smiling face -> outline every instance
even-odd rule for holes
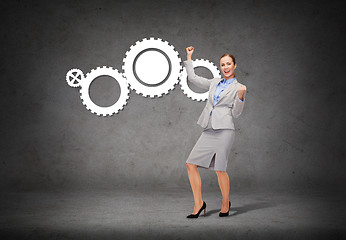
[[[236,64],[234,64],[233,59],[229,56],[225,56],[220,59],[220,64],[221,70],[223,74],[225,79],[235,78],[234,70],[236,69]]]

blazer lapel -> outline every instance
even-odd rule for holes
[[[219,100],[216,104],[218,104],[223,97],[225,96],[232,90],[232,86],[234,86],[237,82],[236,78],[232,83],[228,86],[227,87],[221,94]],[[215,89],[214,90],[215,92]]]
[[[213,105],[214,100],[214,95],[216,88],[220,81],[222,81],[222,78],[219,79],[219,78],[215,81],[213,82],[216,83],[212,85],[209,91],[209,97],[208,99],[213,106],[214,104]]]

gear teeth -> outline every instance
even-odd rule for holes
[[[127,102],[129,91],[128,87],[128,83],[125,77],[116,69],[112,67],[102,66],[91,70],[87,75],[87,79],[82,83],[80,91],[80,97],[84,106],[91,112],[99,116],[110,116],[118,112],[118,109],[123,107]],[[111,106],[107,107],[101,107],[93,103],[90,98],[89,91],[89,87],[93,80],[100,76],[109,76],[115,79],[119,83],[121,92],[120,96],[117,102]]]
[[[202,96],[195,93],[196,95],[190,96],[189,89],[183,81],[187,81],[186,72],[184,66],[183,61],[173,45],[166,41],[151,36],[151,37],[143,39],[130,46],[130,50],[126,51],[123,59],[122,72],[121,72],[113,67],[101,66],[98,67],[85,74],[81,70],[74,68],[66,73],[66,82],[72,87],[81,87],[80,92],[80,98],[82,99],[82,103],[91,113],[101,116],[111,116],[124,108],[129,98],[129,94],[133,89],[138,94],[151,98],[160,97],[167,94],[174,89],[175,85],[179,84],[184,94],[190,99],[198,101],[204,101]],[[131,62],[136,56],[133,52],[138,54],[151,47],[156,48],[166,53],[171,62],[172,69],[171,74],[166,82],[156,87],[155,93],[151,93],[152,89],[140,84],[132,79],[132,64],[129,64],[129,58]],[[101,108],[92,102],[89,95],[89,87],[93,80],[99,76],[105,76],[103,75],[112,77],[117,80],[121,88],[121,94],[119,100],[113,105],[111,107]],[[220,71],[215,64],[205,59],[197,59],[195,62],[207,68],[211,68],[214,77],[221,77]],[[74,75],[72,79],[70,74],[77,71],[81,76]],[[121,100],[121,104],[117,102]]]
[[[65,79],[67,83],[69,86],[74,88],[79,87],[81,86],[82,82],[85,78],[84,74],[81,70],[76,68],[71,68],[66,74]],[[72,77],[72,79],[69,78]],[[80,76],[80,80],[79,78]]]
[[[135,90],[137,94],[140,94],[144,97],[150,96],[151,97],[161,96],[169,90],[173,89],[175,84],[179,81],[179,74],[181,70],[181,60],[179,57],[179,52],[175,51],[173,46],[168,43],[160,38],[156,38],[152,36],[147,37],[149,38],[144,38],[140,41],[138,41],[129,48],[131,49],[127,51],[123,60],[123,64],[122,69],[124,73],[126,79],[129,85],[131,90]],[[168,57],[171,61],[171,65],[172,69],[171,73],[167,80],[162,84],[156,87],[156,93],[159,93],[154,95],[151,92],[152,88],[145,85],[138,81],[133,72],[132,66],[134,60],[139,53],[151,47],[156,48],[166,53]]]
[[[187,83],[188,79],[186,69],[185,67],[182,67],[179,77],[180,82],[179,82],[181,89],[186,96],[191,99],[197,101],[205,101],[208,97],[208,92],[204,93],[198,93],[194,92],[189,88]],[[214,78],[220,77],[220,73],[216,66],[213,63],[208,60],[202,59],[195,59],[197,60],[193,60],[193,64],[194,68],[202,66],[208,69],[212,72]]]

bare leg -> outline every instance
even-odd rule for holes
[[[197,169],[197,165],[186,163],[189,179],[193,194],[194,198],[194,202],[195,202],[194,206],[194,210],[192,214],[197,214],[200,209],[203,205],[203,202],[201,192],[201,180],[200,175]]]
[[[226,171],[216,171],[216,173],[218,177],[218,181],[219,185],[222,195],[223,199],[222,200],[222,205],[221,212],[227,212],[229,209],[229,188],[230,190],[229,183],[229,177]]]

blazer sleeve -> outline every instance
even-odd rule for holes
[[[192,60],[186,60],[184,62],[186,69],[189,82],[190,81],[196,85],[197,86],[203,89],[208,90],[210,90],[209,89],[212,79],[208,79],[197,75],[195,74],[192,62]]]
[[[238,97],[238,91],[237,91],[232,110],[232,114],[234,118],[238,118],[241,114],[242,113],[245,102],[245,96],[246,92],[244,95],[243,100],[242,102]]]

